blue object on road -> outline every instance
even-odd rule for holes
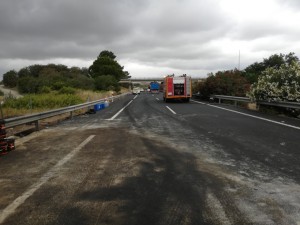
[[[94,104],[94,111],[99,111],[100,109],[100,104],[96,104],[95,106]]]
[[[100,111],[100,110],[105,108],[109,106],[108,102],[102,102],[104,103],[99,103],[94,105],[94,111]]]

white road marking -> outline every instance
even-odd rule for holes
[[[17,198],[10,204],[4,209],[0,212],[0,224],[4,222],[5,219],[14,213],[16,209],[26,201],[26,199],[33,195],[36,190],[37,190],[50,179],[55,175],[59,174],[59,172],[62,166],[67,162],[77,153],[88,143],[95,137],[95,135],[91,135],[86,139],[78,146],[74,149],[62,159],[53,167],[39,179],[36,183],[29,187],[29,189],[22,194],[22,195]]]
[[[133,99],[135,99],[139,96],[137,94]]]
[[[170,108],[171,107],[166,106],[173,114],[175,114],[177,113]]]
[[[229,109],[213,105],[199,102],[192,100],[190,100],[196,103],[209,106],[213,107],[227,111],[228,111],[239,114],[250,117],[262,120],[273,123],[288,127],[300,130],[300,127],[295,126],[272,120],[256,116],[250,114],[244,113]]]
[[[107,120],[114,120],[121,112],[133,102],[133,100],[131,100],[127,105],[117,112],[114,116]]]
[[[155,99],[159,101],[159,98],[157,98]]]

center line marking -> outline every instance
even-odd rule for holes
[[[10,204],[4,209],[0,212],[0,224],[3,223],[5,219],[15,212],[16,209],[26,201],[26,199],[33,195],[36,190],[37,190],[50,179],[55,175],[59,174],[59,171],[63,165],[67,162],[77,153],[87,144],[95,137],[95,135],[91,135],[86,139],[78,146],[74,149],[62,159],[53,167],[47,172],[35,183],[26,190],[22,195],[17,198]]]
[[[171,107],[166,106],[173,114],[175,114],[177,113],[170,108]]]
[[[114,120],[121,112],[133,102],[133,100],[131,100],[127,105],[117,112],[114,116],[107,120]]]

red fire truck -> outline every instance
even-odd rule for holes
[[[192,84],[191,77],[186,75],[187,74],[182,74],[184,75],[176,77],[173,75],[169,75],[164,78],[163,87],[163,98],[165,102],[169,101],[171,99],[175,99],[182,100],[188,102],[192,96]]]

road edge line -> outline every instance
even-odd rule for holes
[[[35,183],[28,188],[22,195],[17,198],[5,208],[0,212],[0,224],[2,224],[5,220],[7,218],[14,213],[16,209],[26,201],[29,197],[33,195],[36,190],[37,190],[50,179],[55,175],[57,174],[59,169],[67,162],[78,152],[95,137],[95,135],[91,135],[86,139],[78,146],[69,153],[54,166],[47,172]]]
[[[190,100],[192,101],[199,104],[205,105],[216,108],[231,112],[239,114],[250,117],[258,119],[269,122],[284,126],[300,130],[300,127],[295,126],[291,125],[276,121],[268,119],[261,117],[255,116],[250,114],[239,112],[234,110],[228,109],[221,107],[209,104],[197,102],[198,101]]]
[[[129,103],[120,110],[112,117],[109,119],[107,120],[113,120],[126,108],[134,101],[132,99]]]

